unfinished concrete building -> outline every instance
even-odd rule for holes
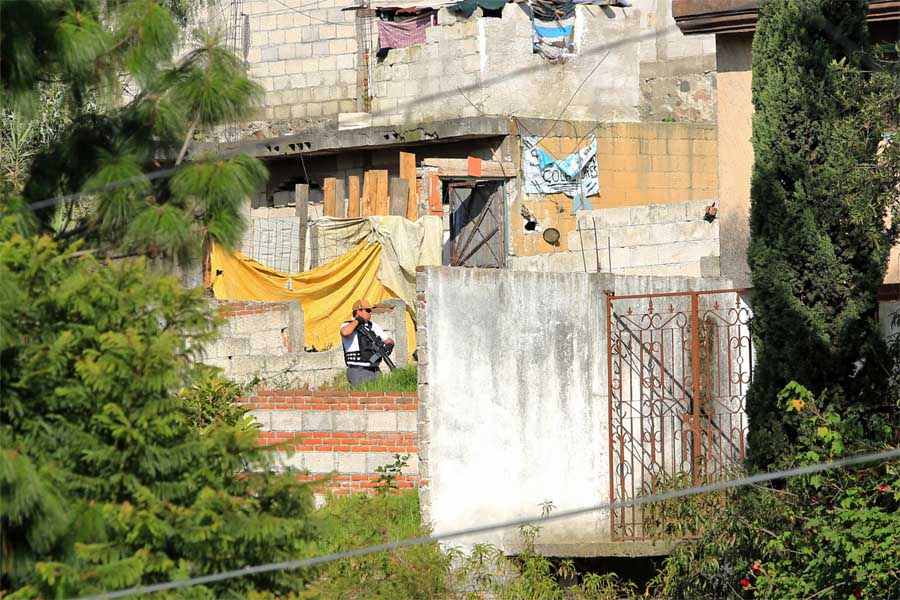
[[[267,94],[256,119],[224,129],[220,150],[238,147],[265,160],[272,177],[253,202],[243,253],[274,268],[295,272],[333,258],[308,238],[301,242],[296,190],[307,197],[305,218],[378,214],[373,196],[384,198],[380,210],[408,216],[439,215],[444,219],[443,264],[541,270],[690,275],[717,274],[718,224],[703,219],[717,191],[716,72],[714,37],[684,36],[672,20],[670,0],[598,0],[582,3],[413,0],[376,0],[355,5],[334,0],[222,0],[206,17],[220,26]],[[631,206],[673,205],[671,211],[632,211]],[[405,196],[405,206],[387,199]]]

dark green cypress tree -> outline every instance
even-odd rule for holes
[[[752,176],[749,261],[754,291],[754,334],[758,361],[748,400],[750,461],[757,467],[766,466],[791,453],[792,432],[785,425],[775,397],[791,379],[810,389],[821,401],[841,411],[886,403],[886,371],[878,362],[884,351],[875,320],[876,293],[884,277],[893,231],[883,222],[888,207],[897,195],[878,169],[879,149],[885,124],[869,85],[871,57],[866,22],[867,0],[778,0],[762,3],[753,46],[753,142],[755,162]]]

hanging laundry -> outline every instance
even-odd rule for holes
[[[425,43],[426,39],[426,29],[434,25],[435,13],[431,13],[399,21],[378,20],[379,45],[381,49],[397,49]]]
[[[538,140],[534,137],[527,137],[522,139],[523,148],[522,152],[526,194],[551,194],[562,193],[574,198],[579,194],[581,206],[588,206],[587,197],[599,194],[600,190],[598,173],[597,146],[596,138],[592,136],[589,144],[578,151],[558,160],[537,146]]]
[[[472,16],[476,8],[480,7],[486,10],[498,10],[503,8],[507,2],[507,0],[462,0],[453,6],[454,10],[458,12],[463,16],[467,18]]]
[[[533,30],[532,39],[534,52],[553,62],[562,61],[574,52],[574,43],[575,3],[571,0],[532,0],[530,5],[532,14],[532,26]]]

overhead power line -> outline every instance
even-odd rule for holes
[[[900,448],[852,456],[826,463],[821,463],[760,474],[620,501],[600,504],[556,512],[546,516],[540,515],[497,522],[446,532],[303,559],[258,565],[184,580],[172,581],[83,597],[79,600],[106,600],[156,592],[222,581],[254,574],[311,567],[341,560],[392,550],[532,524],[560,520],[599,511],[643,505],[768,482],[869,463],[882,462],[900,457]]]

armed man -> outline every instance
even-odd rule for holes
[[[388,360],[386,355],[390,353],[394,346],[394,340],[386,336],[383,329],[371,321],[373,307],[367,300],[361,299],[354,302],[352,314],[353,319],[344,323],[340,330],[348,379],[352,387],[356,387],[360,384],[368,380],[374,379],[380,371],[379,366],[382,360],[382,354]]]

